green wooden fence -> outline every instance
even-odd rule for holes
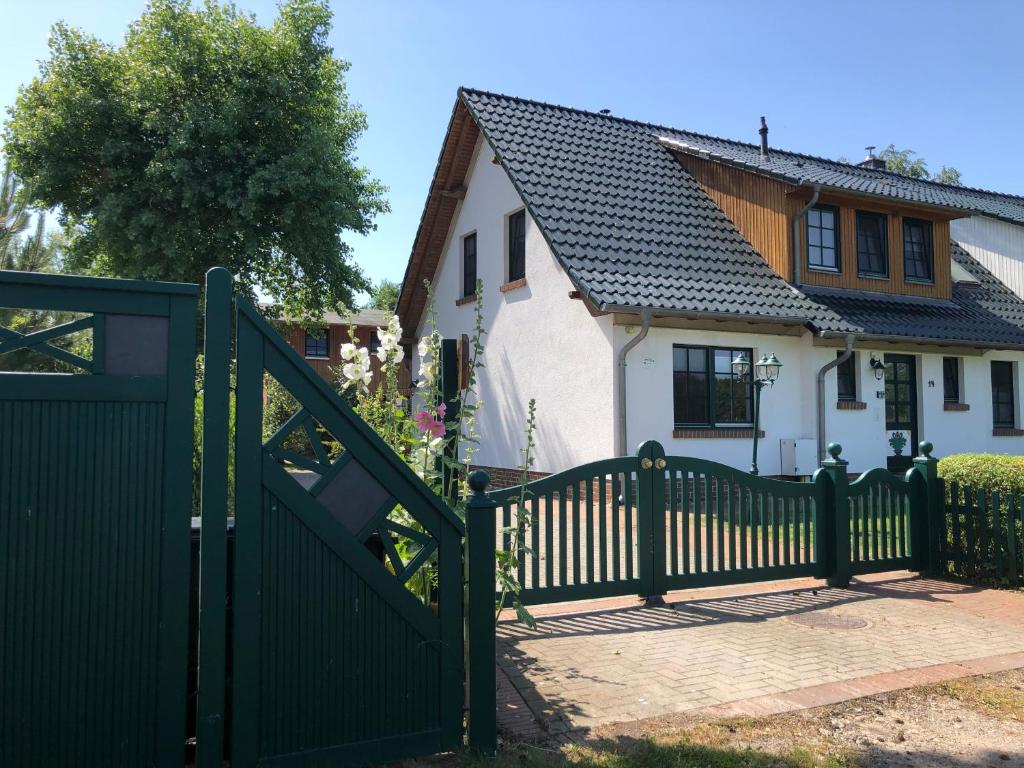
[[[944,513],[941,520],[943,529],[939,545],[939,572],[966,578],[1019,586],[1024,580],[1024,530],[1024,495],[997,492],[962,484],[953,481],[944,487]]]
[[[0,325],[0,357],[32,351],[74,373],[0,372],[0,764],[16,766],[182,766],[184,749],[192,445],[197,288],[185,285],[0,272],[0,302],[8,311],[48,313],[57,324],[27,333]],[[68,334],[78,334],[79,344],[65,344]]]

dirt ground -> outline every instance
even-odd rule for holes
[[[910,768],[1024,768],[1024,669],[964,679],[846,702],[841,704],[770,717],[709,720],[683,715],[597,728],[576,743],[535,746],[503,744],[498,759],[486,763],[497,768],[532,766],[547,768],[566,766],[621,768]],[[476,765],[470,757],[458,761]]]

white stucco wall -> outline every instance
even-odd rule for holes
[[[1019,296],[1024,297],[1024,228],[992,218],[974,215],[970,217],[951,221],[951,237],[984,266]]]
[[[781,474],[780,445],[781,439],[816,439],[815,385],[817,370],[836,356],[836,348],[814,347],[810,333],[799,337],[654,328],[630,354],[627,370],[628,415],[627,438],[631,450],[647,438],[661,442],[669,454],[698,456],[746,469],[750,464],[751,442],[750,438],[673,438],[672,349],[674,344],[753,348],[755,358],[766,352],[775,352],[784,365],[777,386],[763,390],[761,424],[766,436],[760,440],[759,465],[762,475]],[[936,456],[960,452],[982,452],[1024,454],[1024,437],[994,437],[992,431],[990,360],[1011,360],[1024,371],[1024,352],[995,352],[963,357],[962,400],[972,407],[967,413],[943,410],[942,354],[921,354],[915,350],[855,348],[858,398],[867,405],[865,410],[837,410],[837,381],[834,369],[825,376],[826,442],[840,442],[852,473],[885,466],[890,451],[885,423],[885,400],[875,395],[884,389],[884,381],[876,381],[869,364],[872,353],[881,360],[885,353],[912,354],[917,361],[919,438],[933,441]],[[637,328],[615,326],[616,347],[626,341]],[[1020,385],[1016,389],[1018,426],[1024,406]]]
[[[480,140],[466,184],[467,192],[457,211],[433,281],[439,330],[448,339],[473,330],[474,305],[456,306],[462,287],[462,237],[476,231],[478,276],[484,282],[485,355],[479,390],[483,405],[479,426],[481,444],[475,464],[512,468],[520,462],[528,399],[537,400],[535,470],[552,472],[615,455],[615,353],[639,328],[613,324],[611,317],[592,318],[582,301],[567,298],[574,287],[552,254],[535,223],[527,216],[526,249],[527,286],[505,293],[498,291],[506,276],[506,216],[522,207],[522,201],[501,167],[491,162],[492,151]],[[787,336],[653,327],[647,338],[630,353],[626,377],[628,397],[627,444],[630,452],[644,440],[659,440],[670,454],[699,456],[746,469],[750,461],[751,440],[732,438],[677,439],[673,437],[672,346],[676,344],[753,348],[755,356],[774,351],[785,365],[778,385],[763,392],[759,464],[763,474],[781,474],[780,439],[816,439],[815,379],[820,367],[835,357],[836,349],[814,346],[811,335]],[[916,349],[875,349],[857,346],[858,398],[868,406],[860,411],[838,410],[835,370],[826,377],[826,441],[841,441],[852,472],[883,466],[888,453],[884,399],[875,396],[885,385],[876,380],[868,364],[872,354],[903,353],[917,357],[919,438],[934,442],[936,456],[965,451],[1024,454],[1024,437],[992,436],[990,360],[1011,360],[1024,372],[1024,353],[995,352],[963,357],[962,399],[972,407],[967,413],[943,410],[941,354],[922,354]],[[1024,245],[1012,252],[1011,225],[976,217],[953,222],[955,238],[1019,293],[1024,286]],[[1023,426],[1024,400],[1017,386],[1017,427]],[[1014,287],[1012,269],[1020,268],[1021,280]],[[1006,266],[1015,252],[1018,266]]]
[[[537,418],[535,470],[549,472],[613,455],[613,351],[611,345],[611,318],[592,318],[582,301],[568,298],[573,285],[554,257],[537,226],[527,214],[526,245],[526,286],[503,294],[498,289],[505,282],[506,216],[524,205],[501,166],[491,162],[493,154],[481,138],[466,182],[467,192],[454,217],[442,258],[433,280],[439,330],[446,339],[473,333],[474,305],[455,306],[462,293],[462,236],[477,232],[477,273],[484,286],[485,355],[479,390],[483,405],[479,422],[481,446],[474,460],[475,464],[513,468],[520,463],[529,399],[536,398]]]

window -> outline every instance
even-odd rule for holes
[[[305,331],[305,356],[309,358],[325,358],[329,357],[328,344],[328,335],[326,330],[321,330],[318,332]]]
[[[476,233],[472,233],[463,237],[462,258],[462,297],[474,295],[476,291],[477,273],[477,238]]]
[[[878,277],[888,277],[889,272],[888,263],[888,220],[886,215],[862,211],[856,211],[856,217],[858,274],[863,276]]]
[[[525,209],[508,216],[508,272],[507,281],[511,282],[525,278]]]
[[[903,218],[904,249],[904,269],[905,279],[909,281],[928,282],[933,282],[933,253],[932,222],[909,218]]]
[[[1013,364],[1007,361],[992,361],[991,366],[992,398],[993,408],[993,423],[995,427],[1015,427],[1015,404]]]
[[[960,362],[959,358],[953,357],[943,357],[943,387],[944,401],[948,403],[960,403]]]
[[[856,365],[855,361],[856,353],[852,353],[849,357],[837,366],[838,401],[856,401],[857,397]],[[837,357],[841,357],[845,352],[837,352]]]
[[[752,389],[750,383],[733,372],[732,360],[741,353],[753,360],[751,349],[726,349],[677,345],[673,347],[673,378],[674,420],[676,426],[714,426],[718,424],[750,424],[752,420]]]
[[[830,206],[817,206],[808,211],[806,228],[807,236],[807,247],[808,267],[812,269],[832,271],[839,271],[840,267],[839,255],[838,222],[839,214],[838,209]]]

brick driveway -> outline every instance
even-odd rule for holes
[[[862,578],[847,590],[829,589],[812,580],[673,593],[666,597],[667,607],[644,608],[629,598],[537,607],[538,629],[534,631],[505,620],[498,630],[499,726],[510,738],[526,738],[590,728],[594,726],[712,708],[731,714],[757,714],[822,704],[931,681],[1024,664],[1024,594],[982,589],[900,573]]]

